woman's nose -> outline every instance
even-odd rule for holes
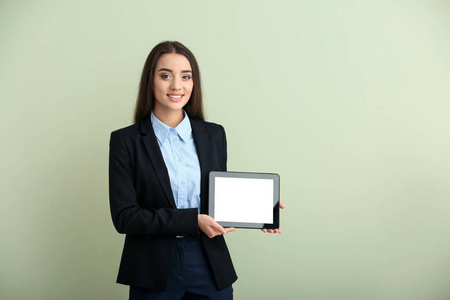
[[[177,90],[181,89],[181,83],[180,79],[176,78],[174,78],[171,82],[171,89],[173,90]]]

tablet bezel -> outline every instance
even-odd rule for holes
[[[217,223],[224,227],[246,228],[257,229],[276,229],[280,227],[279,211],[280,207],[280,175],[273,173],[262,173],[240,172],[211,171],[209,175],[209,205],[208,212],[211,217],[214,218],[215,212],[215,179],[223,177],[227,178],[260,179],[270,179],[273,183],[273,223],[261,223],[239,222],[234,221],[230,222],[222,221],[217,221]]]

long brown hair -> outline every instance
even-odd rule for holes
[[[150,117],[150,111],[154,108],[155,98],[153,88],[153,81],[157,62],[162,55],[169,53],[175,53],[180,54],[186,57],[190,63],[192,69],[193,87],[190,99],[183,108],[191,119],[195,119],[204,120],[203,106],[202,97],[199,68],[196,60],[192,52],[180,42],[174,41],[168,41],[158,44],[153,48],[148,56],[143,69],[140,84],[139,91],[134,114],[134,122],[137,123]]]

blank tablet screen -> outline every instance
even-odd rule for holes
[[[260,228],[279,228],[279,175],[275,174],[257,173],[229,172],[210,172],[209,209],[209,214],[220,224],[227,227]]]

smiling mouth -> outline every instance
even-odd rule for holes
[[[168,94],[167,96],[172,99],[175,100],[181,99],[183,96],[184,95],[176,95]]]

